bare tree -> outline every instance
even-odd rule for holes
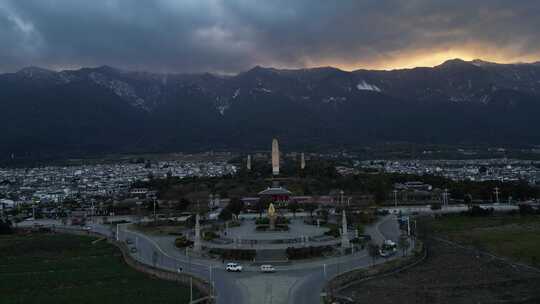
[[[368,244],[368,253],[372,260],[373,265],[375,262],[375,261],[379,255],[379,251],[380,247],[379,245],[372,241],[371,240]]]
[[[398,241],[398,246],[402,251],[402,256],[404,256],[406,255],[406,251],[409,249],[410,245],[410,243],[406,235],[401,235]]]

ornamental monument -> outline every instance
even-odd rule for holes
[[[280,164],[280,160],[279,145],[277,138],[273,138],[272,145],[272,156],[271,154],[272,162],[272,172],[274,176],[275,176],[279,175],[280,167],[279,169]]]
[[[273,204],[271,202],[268,209],[268,210],[269,228],[271,231],[275,230],[276,226],[276,222],[277,216],[275,208]]]
[[[349,248],[350,246],[350,241],[348,235],[348,228],[345,210],[343,210],[342,213],[342,220],[341,239],[341,247],[344,248]]]

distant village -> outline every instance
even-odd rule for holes
[[[30,168],[0,168],[0,207],[2,214],[7,210],[17,208],[26,210],[24,217],[34,217],[37,209],[42,217],[56,217],[77,209],[96,215],[105,215],[120,214],[123,206],[127,210],[134,207],[152,209],[152,203],[157,201],[158,194],[155,190],[137,186],[137,182],[147,182],[151,180],[169,177],[183,178],[192,177],[218,177],[237,173],[241,168],[223,158],[209,158],[204,160],[181,160],[145,162],[133,163],[129,162],[106,164],[67,166],[53,166]],[[290,159],[298,159],[301,168],[306,167],[305,160],[322,157],[328,159],[345,159],[350,165],[336,165],[336,172],[345,176],[361,172],[406,174],[419,176],[430,175],[445,177],[455,181],[498,181],[503,182],[526,181],[533,186],[540,186],[540,161],[509,159],[437,160],[375,160],[359,161],[348,155],[325,155],[309,154],[289,152],[282,157]],[[371,193],[353,196],[338,189],[325,195],[295,195],[285,187],[269,184],[267,189],[261,188],[259,193],[240,198],[245,208],[255,210],[259,200],[266,198],[286,206],[290,201],[302,205],[315,204],[333,206],[338,203],[350,202],[365,205],[375,199]],[[448,189],[440,189],[421,182],[394,183],[393,190],[384,195],[386,204],[393,205],[398,201],[402,204],[460,203],[449,196]],[[231,200],[216,193],[207,198],[211,217],[216,217]],[[252,159],[266,162],[270,161],[268,153],[256,153],[242,160],[240,166],[250,168]],[[499,192],[493,195],[493,201],[499,202]],[[70,208],[66,203],[73,203],[75,208]],[[159,201],[159,205],[165,204],[169,201]]]
[[[152,178],[176,177],[180,178],[191,177],[212,177],[233,174],[238,170],[235,166],[223,161],[190,162],[186,161],[161,161],[153,163],[146,162],[140,163],[123,163],[57,167],[53,166],[47,167],[12,169],[0,169],[0,193],[4,198],[0,199],[0,208],[10,209],[18,205],[53,204],[69,201],[81,203],[90,203],[99,198],[103,198],[119,200],[134,196],[144,197],[153,195],[146,189],[138,189],[131,186],[137,181],[148,181]]]
[[[500,158],[501,159],[482,159],[460,160],[380,160],[356,161],[354,168],[345,168],[341,169],[341,174],[348,174],[360,168],[369,169],[380,172],[419,175],[432,175],[441,176],[456,181],[496,181],[507,182],[523,180],[527,181],[530,185],[540,185],[540,161],[524,160]]]

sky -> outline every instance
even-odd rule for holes
[[[197,72],[236,73],[257,65],[281,68],[299,68],[319,66],[333,66],[346,70],[363,69],[390,69],[437,65],[447,59],[460,58],[467,60],[480,59],[503,63],[540,61],[540,1],[536,0],[268,0],[25,0],[0,0],[0,72],[13,72],[27,66],[37,66],[58,70],[107,65],[125,69],[183,73]]]

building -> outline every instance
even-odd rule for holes
[[[269,200],[276,203],[287,203],[291,200],[290,199],[292,193],[284,187],[276,185],[272,185],[272,186],[258,193],[259,198],[262,200]]]
[[[431,191],[433,187],[431,185],[418,181],[409,181],[411,182],[399,183],[394,184],[394,188],[397,190],[407,190],[412,191],[410,190],[423,191]]]

